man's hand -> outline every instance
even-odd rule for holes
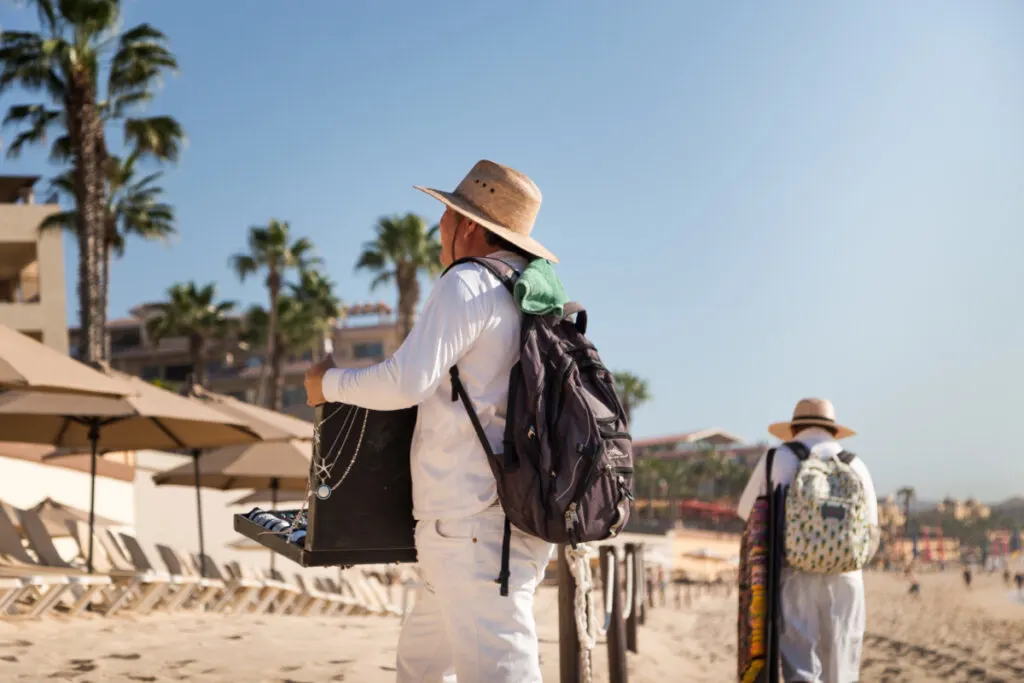
[[[329,354],[321,361],[312,365],[305,373],[304,382],[307,398],[307,405],[314,407],[326,402],[322,387],[322,380],[327,370],[336,367],[334,361],[333,356]]]

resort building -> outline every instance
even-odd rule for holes
[[[68,351],[65,292],[63,237],[59,229],[40,233],[39,226],[45,218],[61,208],[55,203],[35,204],[35,186],[38,176],[0,176],[0,322],[63,353]]]
[[[192,370],[187,339],[183,337],[162,339],[158,344],[151,339],[146,328],[146,321],[155,311],[155,304],[142,304],[132,309],[129,316],[108,321],[111,354],[110,361],[113,367],[149,381],[157,380],[171,386],[186,380]],[[333,329],[334,356],[340,367],[362,367],[381,361],[397,350],[400,342],[391,307],[382,302],[347,307],[338,326]],[[264,357],[262,349],[253,349],[236,342],[210,343],[206,356],[205,372],[207,388],[249,402],[256,402]],[[305,403],[303,376],[317,354],[311,349],[286,356],[282,368],[283,383],[282,411],[310,421],[314,412]],[[78,328],[70,330],[72,356],[77,349]]]
[[[719,428],[701,430],[668,436],[636,440],[633,444],[634,457],[639,459],[648,457],[664,460],[686,459],[702,452],[713,451],[727,459],[739,461],[752,468],[768,448],[768,443],[749,444],[740,437]]]

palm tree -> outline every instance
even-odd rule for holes
[[[428,228],[424,218],[408,212],[403,216],[380,217],[375,227],[377,238],[364,244],[363,251],[356,264],[356,270],[363,269],[376,273],[371,289],[392,281],[396,283],[398,291],[398,324],[399,342],[404,341],[412,327],[420,295],[419,276],[421,270],[432,276],[440,272],[442,266],[440,261],[441,245],[438,237],[439,225]]]
[[[905,537],[909,537],[910,520],[910,510],[911,502],[916,499],[916,491],[914,487],[910,486],[903,486],[896,493],[897,498],[901,498],[903,502],[905,516],[904,535]]]
[[[290,227],[287,222],[271,219],[267,226],[254,226],[250,228],[248,238],[248,252],[233,255],[230,260],[231,265],[242,282],[251,274],[262,271],[266,272],[265,283],[269,296],[266,344],[266,360],[263,364],[260,386],[260,395],[265,406],[272,407],[279,403],[280,371],[281,354],[278,350],[278,323],[279,301],[287,272],[293,270],[304,271],[321,260],[313,255],[314,245],[306,238],[292,239]]]
[[[297,296],[281,295],[278,300],[276,320],[277,330],[277,342],[274,346],[274,356],[269,359],[270,363],[280,366],[287,355],[309,350],[322,341],[325,331],[330,324],[320,313],[320,304],[310,300],[300,300]],[[255,347],[266,347],[269,339],[270,315],[262,306],[254,305],[246,313],[243,341]],[[274,395],[274,402],[268,406],[279,411],[282,407],[282,391],[280,386]],[[284,377],[280,377],[282,385]]]
[[[25,146],[54,139],[49,153],[52,160],[71,163],[71,183],[76,207],[79,256],[78,289],[83,358],[92,362],[106,357],[106,285],[102,279],[106,189],[105,165],[109,154],[105,132],[108,124],[120,120],[126,146],[161,159],[175,159],[185,139],[181,127],[172,117],[135,117],[131,114],[154,98],[152,94],[162,74],[177,69],[176,59],[166,46],[166,35],[146,23],[119,33],[121,9],[119,0],[26,0],[36,9],[40,22],[40,31],[4,31],[0,36],[0,96],[17,87],[44,95],[44,102],[12,105],[3,122],[23,127],[8,149],[8,155],[15,158]]]
[[[326,354],[327,342],[336,321],[343,313],[341,308],[342,302],[334,293],[334,283],[319,271],[314,269],[308,269],[300,273],[299,283],[289,285],[292,297],[298,302],[307,308],[320,329],[320,341],[318,351],[320,355]]]
[[[214,339],[221,339],[234,327],[230,315],[236,303],[229,301],[216,301],[216,287],[213,282],[199,288],[194,282],[172,285],[167,292],[168,300],[157,305],[154,315],[146,323],[148,335],[157,346],[161,340],[170,337],[187,337],[190,359],[196,383],[202,385],[205,379],[205,356],[208,343]]]
[[[108,295],[110,262],[112,257],[123,258],[126,236],[134,236],[149,240],[168,241],[175,233],[173,207],[161,200],[164,190],[156,184],[163,173],[151,173],[137,180],[135,167],[141,155],[136,149],[124,160],[110,155],[106,164],[107,191],[102,244],[101,273],[101,299],[106,302]],[[40,226],[40,230],[63,229],[77,234],[78,211],[74,208],[49,215]],[[51,189],[63,196],[74,200],[74,182],[72,170],[68,170],[51,180]]]
[[[647,381],[629,372],[621,371],[613,373],[616,392],[624,409],[627,425],[631,424],[632,411],[652,399]]]

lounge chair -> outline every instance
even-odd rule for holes
[[[103,597],[110,603],[110,597],[104,594],[113,584],[111,577],[103,574],[87,574],[81,568],[75,567],[62,558],[55,546],[52,538],[44,523],[36,512],[21,509],[18,513],[24,535],[33,551],[43,565],[65,571],[70,582],[69,587],[76,600],[69,608],[69,616],[77,616],[90,607],[96,598]]]
[[[0,577],[0,616],[4,615],[11,604],[15,602],[25,587],[21,580],[14,578]]]
[[[0,578],[4,579],[7,587],[3,603],[3,610],[0,615],[8,617],[39,617],[56,604],[71,582],[64,571],[41,566],[23,547],[21,538],[15,526],[4,509],[0,509]],[[27,603],[27,612],[21,613],[17,612],[17,605],[23,602]],[[11,580],[16,580],[20,585],[20,589],[15,589]]]
[[[193,577],[169,572],[168,576],[171,589],[165,594],[163,603],[154,603],[149,609],[157,609],[162,607],[171,611],[187,601],[197,587],[199,582]],[[118,538],[126,550],[133,566],[138,572],[158,572],[150,560],[136,537],[126,533],[121,533],[116,536],[111,532],[113,538]]]
[[[227,589],[223,580],[211,577],[203,577],[191,567],[175,549],[163,544],[155,544],[156,548],[168,570],[172,575],[185,577],[196,585],[194,591],[177,599],[170,605],[169,609],[174,610],[185,607],[189,598],[194,597],[195,599],[189,607],[203,612],[213,600],[224,594]]]
[[[193,555],[194,565],[197,569],[201,567],[205,576],[223,581],[226,588],[224,595],[213,607],[214,612],[229,612],[237,614],[241,614],[254,605],[263,587],[261,582],[234,576],[220,569],[214,560],[207,555]]]
[[[168,574],[152,571],[141,571],[136,569],[124,556],[107,533],[98,531],[94,536],[93,566],[95,570],[111,577],[123,590],[112,600],[105,614],[110,617],[124,608],[138,614],[147,614],[173,587]],[[67,525],[72,537],[79,544],[80,554],[87,557],[89,532],[88,527],[83,521],[68,520]]]
[[[374,608],[374,612],[381,614],[401,615],[401,610],[396,606],[392,604],[383,586],[375,576],[369,575],[359,567],[352,567],[341,575],[348,581],[351,588],[363,597],[363,601]]]
[[[302,597],[296,607],[296,613],[303,616],[321,616],[337,612],[343,605],[342,596],[325,592],[314,586],[307,583],[301,574],[295,574],[296,584],[303,590]]]
[[[278,603],[274,605],[275,613],[286,614],[291,614],[296,612],[297,605],[302,601],[304,594],[302,587],[288,581],[281,572],[276,570],[268,570],[265,575],[267,579],[275,581],[286,587]]]
[[[262,595],[253,608],[253,613],[260,614],[269,612],[277,600],[289,591],[289,586],[272,579],[261,578],[254,572],[244,567],[237,560],[226,563],[225,567],[231,576],[238,579],[259,582],[262,589]]]

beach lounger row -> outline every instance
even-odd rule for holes
[[[119,614],[146,614],[155,611],[199,611],[222,614],[280,614],[310,616],[328,616],[348,614],[403,615],[409,607],[408,588],[415,584],[407,568],[401,584],[405,589],[399,606],[377,575],[360,567],[340,571],[338,579],[313,578],[297,574],[291,582],[280,572],[257,572],[236,562],[220,565],[207,555],[185,555],[169,545],[155,545],[162,567],[158,568],[134,536],[97,528],[94,538],[93,559],[94,574],[87,574],[82,565],[64,561],[43,521],[32,511],[16,510],[22,533],[4,510],[0,508],[0,618],[37,618],[53,612],[75,617],[86,612],[108,616]],[[69,522],[68,531],[79,546],[81,558],[88,554],[88,527],[80,522]]]

